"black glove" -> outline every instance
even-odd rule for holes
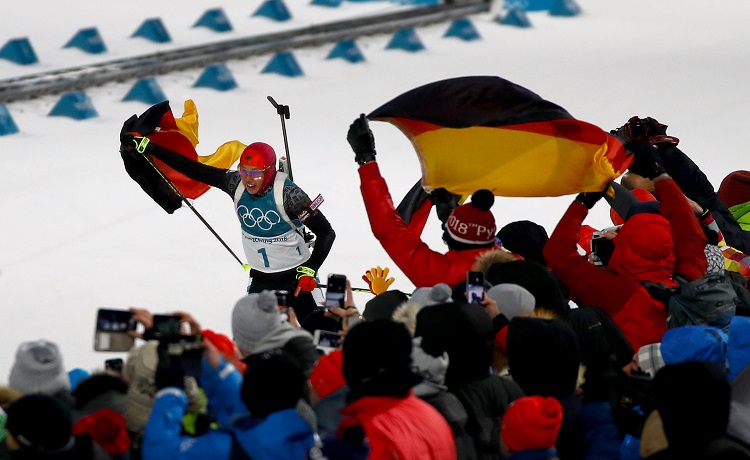
[[[376,155],[374,137],[372,132],[369,127],[368,122],[364,114],[361,114],[350,126],[347,135],[347,140],[355,153],[355,160],[360,166],[370,161],[374,161]]]
[[[157,349],[159,361],[155,373],[155,385],[158,390],[169,387],[175,387],[184,390],[184,383],[185,375],[183,367],[180,361],[180,357],[169,355],[167,351],[167,344],[160,342]]]
[[[588,209],[592,209],[595,204],[602,198],[603,198],[606,192],[606,188],[604,191],[598,192],[587,192],[579,193],[575,198],[575,200],[580,202],[585,205]]]
[[[663,144],[670,144],[677,145],[680,139],[666,134],[667,126],[650,117],[642,118],[633,115],[623,126],[609,132],[621,140],[625,144],[639,143],[656,145]]]
[[[429,196],[429,197],[436,209],[437,216],[442,223],[445,223],[453,210],[458,206],[461,196],[454,194],[443,188],[436,188]]]
[[[662,165],[654,156],[654,149],[656,148],[649,144],[631,143],[625,145],[626,150],[632,152],[634,160],[629,169],[631,173],[636,174],[649,179],[653,179],[667,171]]]

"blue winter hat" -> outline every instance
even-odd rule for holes
[[[70,381],[70,391],[72,392],[78,385],[81,382],[89,377],[90,377],[90,373],[82,368],[74,368],[68,372],[68,376]]]
[[[662,338],[661,347],[661,354],[666,365],[695,361],[705,361],[717,364],[723,368],[726,366],[727,354],[728,335],[716,328],[702,325],[689,325],[668,330]]]

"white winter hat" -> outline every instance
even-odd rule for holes
[[[497,303],[499,311],[509,320],[517,316],[530,316],[533,312],[536,301],[534,295],[520,285],[509,283],[503,283],[494,286],[487,291],[487,296]]]

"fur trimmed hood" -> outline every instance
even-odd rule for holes
[[[472,267],[472,271],[479,271],[486,273],[490,266],[496,263],[505,263],[520,260],[520,257],[504,249],[496,248],[483,253],[477,258]]]

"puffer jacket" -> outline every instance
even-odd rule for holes
[[[577,247],[581,225],[589,210],[580,202],[574,201],[563,216],[545,247],[544,254],[549,266],[559,279],[569,287],[571,296],[584,305],[598,307],[608,312],[636,351],[643,345],[659,342],[666,329],[667,312],[663,303],[653,298],[641,283],[646,281],[674,286],[678,285],[673,278],[679,275],[690,281],[706,274],[705,236],[685,197],[671,178],[663,178],[655,180],[655,187],[661,199],[660,214],[639,214],[632,217],[624,224],[614,240],[615,249],[607,267],[602,269],[590,263],[578,254]]]

